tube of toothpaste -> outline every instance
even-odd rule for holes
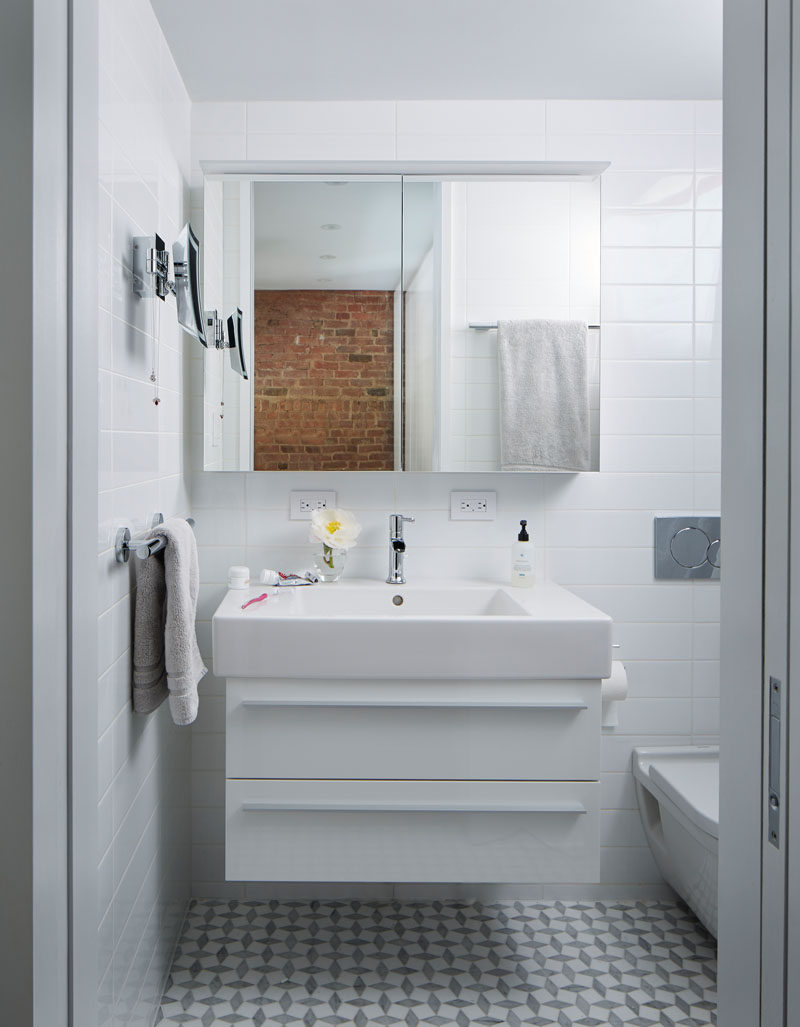
[[[278,571],[279,578],[276,587],[287,587],[311,585],[312,581],[305,577],[292,573],[288,574]]]
[[[277,587],[290,587],[314,584],[318,579],[313,572],[307,571],[301,574],[287,573],[266,569],[261,571],[259,579],[260,583]]]

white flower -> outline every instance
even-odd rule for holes
[[[312,511],[309,540],[323,543],[327,547],[347,550],[355,545],[361,530],[361,526],[356,520],[352,513],[346,510],[333,508]]]

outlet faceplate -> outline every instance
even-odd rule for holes
[[[310,520],[313,510],[336,507],[336,490],[316,490],[314,491],[290,491],[290,519],[297,520]]]
[[[496,491],[450,491],[450,520],[494,520],[496,516]]]

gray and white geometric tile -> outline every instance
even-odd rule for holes
[[[716,953],[714,941],[683,904],[662,902],[547,902],[480,905],[455,902],[307,902],[195,901],[191,904],[156,1023],[197,1027],[217,1025],[396,1025],[538,1025],[542,1027],[695,1027],[716,1022]]]

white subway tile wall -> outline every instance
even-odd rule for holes
[[[210,661],[210,615],[224,592],[228,565],[298,568],[310,561],[303,523],[288,521],[289,490],[323,485],[337,490],[340,504],[354,510],[364,526],[361,542],[348,558],[348,575],[381,578],[386,572],[387,513],[397,510],[418,515],[407,533],[409,577],[464,576],[506,581],[516,520],[527,516],[538,547],[537,571],[569,587],[614,617],[614,634],[629,673],[630,699],[621,707],[621,726],[603,737],[602,883],[534,887],[533,893],[565,897],[658,894],[660,879],[640,831],[629,761],[633,746],[715,741],[718,730],[718,584],[654,581],[651,520],[655,514],[709,512],[719,510],[719,410],[720,382],[719,270],[721,210],[721,105],[715,102],[541,101],[495,102],[404,101],[393,103],[203,103],[192,106],[193,186],[203,186],[198,160],[276,159],[599,160],[612,162],[602,181],[602,250],[601,473],[582,475],[398,475],[390,473],[194,474],[191,494],[201,552],[201,647]],[[192,732],[193,894],[206,896],[257,897],[281,894],[332,893],[332,889],[224,882],[224,683],[210,675],[202,684],[201,715]],[[487,523],[449,522],[449,490],[478,486],[498,491],[497,521]],[[452,384],[459,393],[492,386],[483,353],[465,350],[463,381]],[[202,454],[199,417],[192,452]],[[369,894],[392,895],[389,886],[369,886]]]
[[[166,706],[147,718],[132,713],[130,700],[133,563],[117,565],[112,548],[116,526],[126,523],[134,533],[147,527],[156,510],[167,516],[189,514],[186,355],[191,347],[178,327],[173,301],[158,305],[160,346],[154,349],[153,302],[135,298],[130,274],[132,237],[158,232],[170,247],[188,211],[191,104],[148,0],[111,0],[100,4],[100,113],[99,248],[100,304],[98,326],[100,343],[99,376],[98,651],[99,1025],[152,1024],[189,893],[191,733],[172,726]],[[156,358],[160,401],[156,407],[150,374]]]

